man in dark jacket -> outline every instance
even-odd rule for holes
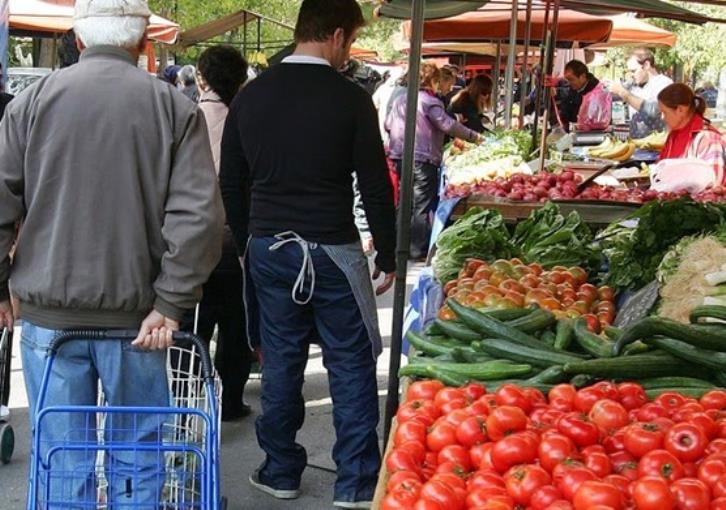
[[[562,121],[566,123],[566,127],[571,123],[577,123],[578,116],[584,97],[598,86],[599,80],[593,75],[589,71],[586,65],[582,62],[578,60],[572,60],[565,65],[564,77],[570,88],[560,102],[560,112]]]
[[[348,58],[356,34],[365,21],[356,0],[303,0],[295,33],[296,52],[252,82],[236,97],[229,111],[222,144],[220,181],[227,217],[241,253],[245,253],[258,300],[263,367],[262,414],[257,421],[257,439],[267,458],[249,480],[254,487],[281,500],[299,497],[301,476],[307,464],[307,454],[295,438],[304,421],[305,407],[301,392],[310,341],[320,343],[328,372],[337,440],[332,453],[338,469],[333,504],[342,508],[369,508],[381,462],[376,429],[379,417],[375,360],[382,350],[371,277],[353,218],[352,171],[356,173],[368,221],[377,251],[376,265],[386,276],[377,293],[385,292],[393,283],[395,264],[395,208],[376,112],[369,93],[336,72]]]

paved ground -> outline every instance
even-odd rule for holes
[[[332,472],[334,465],[330,457],[334,436],[332,424],[332,408],[328,392],[327,379],[319,351],[313,346],[306,374],[306,383],[304,389],[307,411],[305,424],[298,440],[305,446],[308,452],[310,466],[304,474],[302,482],[303,497],[293,502],[281,502],[252,490],[247,482],[248,476],[262,460],[262,455],[257,445],[254,430],[254,416],[232,424],[224,424],[222,430],[222,477],[223,493],[229,500],[229,510],[253,509],[258,510],[319,510],[332,508],[332,488],[335,477]],[[11,463],[5,466],[0,465],[0,510],[20,510],[25,508],[25,495],[28,477],[28,452],[29,434],[27,404],[19,357],[16,350],[13,365],[11,399],[10,406],[12,410],[11,422],[16,433],[16,450]],[[392,291],[379,300],[379,315],[385,350],[378,363],[378,380],[382,417],[386,393],[389,356],[389,346],[392,315]],[[246,398],[257,414],[259,410],[260,380],[253,380],[248,384]],[[409,291],[418,271],[418,267],[412,267],[408,277]]]

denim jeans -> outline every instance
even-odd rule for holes
[[[104,341],[71,341],[61,346],[55,359],[43,407],[70,405],[75,406],[96,406],[98,396],[98,381],[101,381],[106,400],[112,406],[166,407],[170,404],[166,371],[166,353],[141,351],[133,347],[130,341]],[[157,444],[161,438],[164,416],[157,414],[107,414],[104,438],[105,443],[129,444],[129,449],[105,453],[104,474],[108,484],[107,496],[109,507],[118,510],[128,509],[157,510],[165,477],[163,452],[133,450],[133,445],[146,443]],[[93,447],[79,451],[62,450],[52,454],[40,477],[38,501],[45,510],[94,508],[97,494],[96,451]],[[45,459],[52,448],[79,442],[96,442],[96,413],[48,413],[40,423],[41,459]],[[61,332],[38,327],[24,320],[22,325],[21,352],[33,426],[49,344]]]
[[[296,434],[303,424],[305,411],[302,388],[310,341],[320,343],[323,354],[323,362],[328,372],[336,439],[332,454],[337,466],[335,501],[360,501],[372,499],[380,463],[380,454],[376,428],[379,418],[375,359],[369,334],[348,280],[321,246],[310,245],[310,255],[315,274],[314,291],[308,304],[299,304],[293,301],[291,293],[303,263],[303,252],[299,244],[291,243],[271,252],[270,248],[279,240],[274,238],[251,238],[248,249],[250,268],[260,306],[260,324],[263,361],[262,388],[262,413],[256,424],[258,442],[267,455],[259,475],[261,481],[278,489],[297,489],[307,461],[306,451],[296,440]],[[312,279],[306,278],[304,296],[311,290]]]

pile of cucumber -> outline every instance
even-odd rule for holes
[[[718,321],[726,321],[726,306],[700,306],[693,311],[690,325],[656,317],[645,318],[622,330],[610,326],[601,336],[592,333],[583,319],[563,319],[558,321],[551,312],[538,308],[499,310],[485,310],[469,308],[450,298],[447,303],[457,316],[457,321],[436,320],[422,333],[409,332],[407,337],[415,352],[409,359],[409,364],[401,369],[400,376],[435,378],[451,386],[461,386],[473,381],[483,381],[491,390],[509,382],[546,391],[556,384],[570,382],[579,388],[600,379],[637,381],[643,385],[651,397],[667,391],[675,391],[696,397],[719,386],[726,386],[726,324]]]

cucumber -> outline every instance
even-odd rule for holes
[[[536,311],[536,308],[513,308],[511,309],[475,309],[479,312],[499,321],[510,321],[519,319],[529,315]]]
[[[675,392],[687,397],[698,399],[708,392],[716,388],[677,387],[668,388],[646,389],[646,394],[651,400],[656,398],[662,394],[668,392]]]
[[[536,349],[550,350],[554,351],[554,349],[547,346],[541,342],[536,338],[511,327],[506,324],[470,308],[464,306],[452,299],[448,299],[448,303],[450,307],[465,324],[475,331],[489,338],[501,338],[517,344]]]
[[[547,331],[543,331],[540,337],[541,342],[547,346],[551,347],[555,347],[554,346],[556,339],[556,335],[553,331],[549,330],[545,330]]]
[[[716,385],[711,382],[699,379],[687,377],[660,377],[656,378],[643,379],[638,382],[644,389],[675,388],[673,387],[682,388],[688,387],[699,388],[712,388]]]
[[[603,358],[588,360],[580,360],[565,364],[564,371],[568,374],[574,375],[583,374],[604,378],[615,379],[633,379],[679,375],[688,376],[703,375],[703,369],[689,364],[680,359],[665,352],[655,352],[616,358]]]
[[[726,370],[726,353],[718,352],[699,348],[680,340],[662,337],[655,337],[644,341],[648,344],[658,348],[686,361],[718,371],[722,371]]]
[[[481,335],[460,322],[448,321],[437,319],[434,322],[438,329],[448,336],[468,343],[482,339]]]
[[[595,381],[595,377],[585,374],[578,374],[570,379],[570,384],[574,386],[575,388],[580,389],[592,385]]]
[[[554,345],[554,348],[559,351],[566,351],[571,344],[574,337],[574,325],[572,319],[563,319],[558,322],[556,330],[556,337]]]
[[[627,328],[615,344],[615,353],[620,354],[626,345],[635,341],[655,336],[662,336],[682,341],[696,347],[718,351],[726,351],[726,326],[714,325],[707,326],[701,325],[685,325],[672,320],[655,317],[646,317]]]
[[[565,381],[567,377],[562,366],[560,365],[553,365],[527,380],[528,382],[548,384],[557,384]]]
[[[623,329],[613,326],[605,326],[604,331],[606,335],[610,340],[617,341],[619,338],[623,333]]]
[[[651,350],[650,346],[645,343],[641,341],[637,341],[627,345],[623,350],[623,355],[628,356],[636,354],[641,354],[649,352]]]
[[[471,379],[459,374],[447,372],[436,367],[430,364],[408,364],[399,370],[399,377],[418,377],[438,380],[448,386],[460,387],[466,385]]]
[[[431,336],[444,335],[443,331],[440,330],[436,324],[435,320],[428,324],[424,330],[424,334],[427,336]]]
[[[606,358],[614,356],[613,349],[613,343],[599,336],[594,334],[588,330],[586,321],[582,319],[577,319],[574,325],[574,334],[576,342],[589,354],[598,358]]]
[[[494,357],[509,359],[516,362],[525,363],[538,367],[547,368],[552,366],[581,361],[578,357],[568,354],[534,349],[505,340],[497,339],[486,339],[482,341],[473,343],[472,347],[476,350],[482,351]]]
[[[465,378],[483,381],[491,380],[515,378],[527,375],[531,373],[532,369],[531,365],[525,364],[513,364],[506,361],[495,360],[481,363],[458,363],[442,362],[431,360],[427,365],[446,372],[458,375]]]
[[[443,340],[436,341],[418,334],[412,331],[409,331],[406,336],[410,344],[418,351],[431,356],[436,356],[450,354],[456,348],[466,347],[462,345],[454,345],[450,342],[446,342]]]
[[[459,363],[481,363],[487,361],[491,361],[494,359],[481,353],[478,353],[472,350],[459,348],[455,348],[450,355],[451,359],[445,361],[453,361]],[[441,358],[437,357],[436,359],[438,360]]]
[[[505,325],[516,329],[525,333],[535,333],[550,327],[556,322],[556,318],[550,311],[542,309],[536,309],[531,313],[523,317],[511,321],[507,321]]]
[[[711,305],[707,306],[703,305],[704,306],[698,306],[691,312],[690,317],[690,323],[698,323],[699,319],[704,318],[710,318],[722,320],[726,320],[726,306]]]

